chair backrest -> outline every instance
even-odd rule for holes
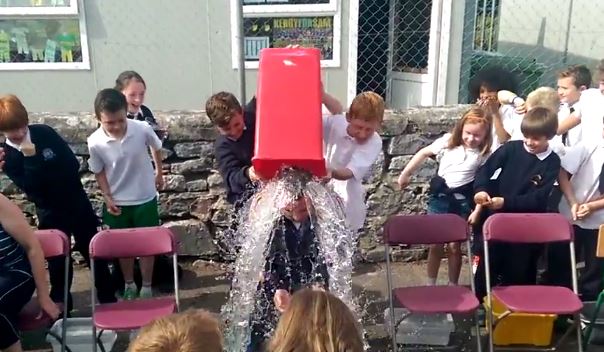
[[[97,233],[90,242],[90,257],[93,259],[129,258],[141,256],[151,256],[163,254],[174,254],[176,250],[176,243],[172,231],[164,227],[159,226],[155,227],[150,227],[126,229],[115,229],[103,230]]]
[[[384,226],[384,242],[390,245],[405,244],[437,244],[442,243],[466,241],[469,233],[469,227],[466,220],[459,216],[454,214],[429,214],[427,215],[395,215],[390,217]]]
[[[498,213],[489,217],[484,224],[483,229],[483,235],[485,240],[489,240],[513,243],[537,243],[560,242],[567,242],[573,239],[574,232],[571,224],[563,215],[555,213]]]
[[[61,231],[52,229],[47,230],[37,230],[35,233],[41,245],[45,258],[50,258],[60,256],[65,256],[69,255],[70,249],[70,243],[69,239],[67,235]]]

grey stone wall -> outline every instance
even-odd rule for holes
[[[217,134],[202,111],[171,111],[155,113],[161,124],[169,127],[169,137],[164,146],[164,169],[167,173],[165,190],[160,193],[160,213],[163,223],[174,230],[181,239],[180,254],[209,259],[225,259],[216,239],[226,229],[231,218],[232,209],[226,201],[222,178],[216,169],[216,163],[213,153],[213,142]],[[383,149],[366,184],[368,215],[365,231],[360,240],[361,252],[368,261],[383,260],[383,248],[380,244],[381,227],[389,215],[397,213],[413,213],[423,211],[426,187],[426,183],[435,172],[436,163],[429,160],[413,179],[414,183],[405,191],[399,191],[395,185],[398,175],[413,153],[443,133],[451,129],[457,118],[466,110],[467,106],[449,106],[445,107],[423,108],[387,112],[381,133],[384,141]],[[76,113],[54,114],[37,113],[30,116],[32,123],[45,123],[55,128],[69,143],[81,163],[82,181],[96,209],[101,209],[102,199],[93,176],[87,169],[87,153],[86,139],[94,130],[98,124],[91,113]],[[0,191],[14,200],[34,222],[34,208],[4,174],[0,176]],[[409,250],[400,252],[397,256],[400,260],[411,260],[420,253]]]

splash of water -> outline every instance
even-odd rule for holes
[[[294,170],[284,170],[279,177],[267,183],[244,205],[239,214],[240,224],[234,237],[239,251],[234,264],[234,274],[228,300],[222,309],[222,315],[227,324],[225,335],[225,341],[228,351],[245,351],[250,339],[251,324],[250,317],[253,312],[257,297],[256,293],[259,280],[259,275],[263,272],[272,232],[278,219],[281,215],[280,210],[303,194],[306,198],[311,215],[311,224],[319,244],[319,255],[325,259],[329,276],[329,290],[349,306],[352,311],[360,318],[360,313],[352,294],[352,257],[356,244],[356,235],[349,230],[345,223],[345,216],[342,202],[332,190],[316,180],[312,180],[309,174]]]

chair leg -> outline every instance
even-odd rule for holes
[[[587,328],[584,336],[582,336],[583,342],[581,347],[586,350],[589,343],[593,328],[597,320],[601,307],[604,302],[604,290],[598,296],[596,306],[591,318],[587,325]],[[579,330],[580,328],[580,319],[579,321]]]
[[[477,352],[482,352],[482,347],[480,331],[480,326],[478,310],[476,310],[474,314],[475,324],[476,341],[477,347]]]
[[[100,330],[100,331],[97,337],[97,341],[98,345],[100,348],[101,352],[106,352],[106,351],[102,342],[101,338],[104,331],[105,330]]]
[[[586,345],[584,349],[582,330],[581,327],[581,314],[579,311],[575,316],[575,325],[577,336],[577,340],[578,352],[582,352],[586,349]]]

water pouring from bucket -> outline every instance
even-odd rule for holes
[[[292,291],[305,286],[325,286],[359,315],[352,293],[352,258],[356,243],[354,234],[346,225],[344,210],[341,199],[320,180],[326,175],[326,166],[323,154],[323,136],[321,106],[320,54],[318,49],[263,49],[260,56],[257,96],[257,114],[254,156],[252,160],[255,171],[264,181],[261,188],[242,208],[239,214],[239,227],[235,236],[239,250],[236,258],[229,300],[221,310],[226,323],[225,344],[229,351],[254,351],[258,343],[268,341],[279,315],[272,298],[278,288]],[[303,215],[293,216],[293,210]]]

